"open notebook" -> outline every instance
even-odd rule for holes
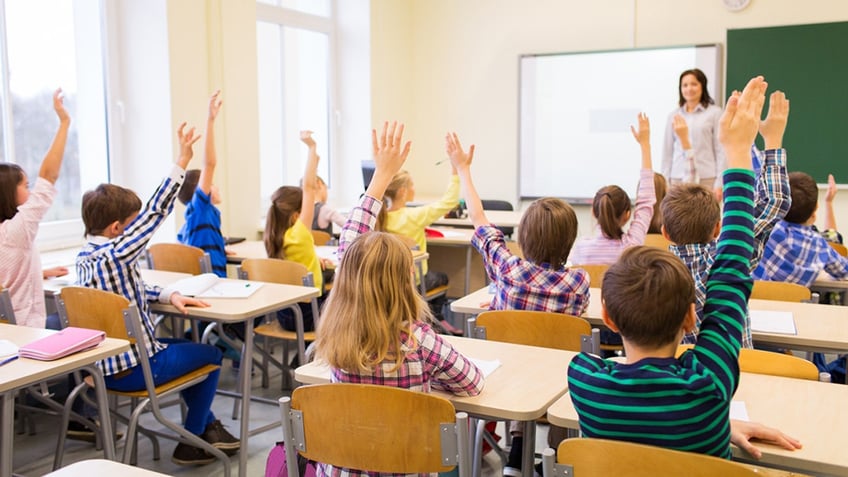
[[[245,298],[250,296],[254,293],[262,286],[261,282],[248,281],[242,280],[231,280],[223,279],[212,273],[205,273],[180,280],[174,283],[169,287],[177,291],[183,295],[201,298]]]

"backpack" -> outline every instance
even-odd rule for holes
[[[283,442],[277,442],[270,452],[266,460],[265,477],[289,477],[287,471],[287,457],[285,447]],[[316,463],[307,459],[299,454],[297,454],[299,476],[308,477],[316,477]]]

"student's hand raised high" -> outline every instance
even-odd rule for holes
[[[300,131],[300,140],[311,149],[313,149],[317,147],[315,140],[312,137],[313,131],[309,130]]]
[[[53,107],[61,123],[65,123],[66,124],[70,122],[70,117],[64,105],[64,97],[62,89],[58,87],[55,91],[53,95]]]
[[[765,149],[778,149],[782,147],[782,141],[788,119],[789,109],[789,102],[783,92],[779,91],[775,91],[770,95],[769,108],[765,120],[761,121],[759,127],[759,131],[763,138],[765,145]]]
[[[630,128],[634,138],[641,146],[650,145],[650,123],[647,116],[643,111],[637,115],[638,126],[638,130],[631,125]],[[675,132],[677,132],[676,121],[678,117],[683,121],[683,127],[686,131],[686,127],[685,120],[679,115],[675,115]],[[688,132],[684,132],[684,135],[688,137]]]
[[[685,150],[691,149],[691,142],[690,144],[688,125],[684,117],[680,114],[676,114],[672,120],[672,127],[675,134],[678,138],[681,143],[681,147]]]
[[[475,145],[471,145],[467,152],[463,149],[456,133],[446,133],[446,153],[447,153],[452,166],[460,173],[468,172],[472,163],[475,149]]]
[[[366,193],[370,196],[382,200],[385,190],[393,177],[401,168],[405,162],[411,149],[411,141],[403,142],[404,124],[384,122],[382,131],[379,137],[376,130],[372,128],[372,145],[373,159],[375,163],[375,171]]]
[[[725,150],[728,168],[734,168],[751,169],[752,165],[750,153],[750,148],[758,132],[761,114],[765,99],[765,92],[767,85],[762,76],[757,76],[749,81],[741,94],[735,91],[729,99],[719,122],[719,139]]]
[[[215,120],[222,105],[221,90],[217,90],[210,98],[209,102],[208,119],[210,122]]]
[[[833,175],[829,173],[828,178],[828,186],[825,197],[825,202],[832,203],[837,193],[837,188],[835,180]]]
[[[177,132],[180,145],[180,153],[176,164],[183,169],[186,169],[188,164],[193,156],[193,145],[199,140],[201,136],[195,134],[195,128],[191,128],[186,132],[185,130],[186,124],[184,121],[179,127]]]

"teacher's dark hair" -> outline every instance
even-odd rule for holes
[[[679,106],[682,106],[686,103],[680,90],[681,88],[683,78],[688,75],[693,75],[700,84],[702,88],[702,92],[700,100],[700,104],[705,108],[710,104],[714,104],[714,100],[710,96],[707,87],[707,78],[703,71],[697,68],[693,68],[682,72],[679,78],[678,88],[679,98]]]

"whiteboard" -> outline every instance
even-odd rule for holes
[[[520,56],[519,133],[519,194],[523,200],[551,196],[578,203],[589,203],[598,189],[609,184],[618,185],[635,198],[641,162],[640,148],[630,133],[630,125],[637,126],[637,113],[644,111],[650,119],[653,168],[660,171],[664,135],[668,116],[678,103],[678,85],[680,72],[697,66],[708,78],[708,91],[717,104],[722,104],[720,44],[660,48],[534,55]]]

